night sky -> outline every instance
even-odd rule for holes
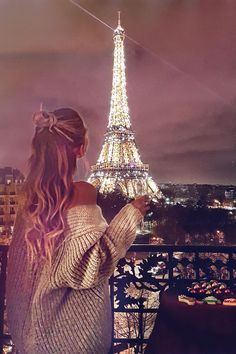
[[[230,0],[101,0],[76,1],[114,28],[117,23],[117,11],[121,10],[121,22],[128,35],[143,45],[147,50],[126,39],[125,44],[127,87],[131,120],[143,162],[149,164],[151,174],[157,182],[231,184],[236,184],[236,0]],[[34,129],[31,117],[33,112],[38,109],[41,101],[48,110],[68,106],[76,109],[81,112],[89,129],[90,141],[88,156],[90,164],[95,163],[101,148],[108,120],[112,78],[113,52],[112,31],[93,19],[66,0],[0,0],[0,167],[11,166],[27,174],[27,162],[30,152],[30,144]]]

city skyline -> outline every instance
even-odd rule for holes
[[[236,9],[236,3],[223,4],[217,1],[212,7],[210,1],[183,2],[168,1],[164,3],[148,0],[144,3],[138,0],[134,5],[115,0],[111,5],[107,0],[98,4],[93,0],[79,3],[111,26],[115,28],[118,9],[122,14],[122,22],[126,29],[126,34],[141,43],[143,48],[130,41],[126,40],[126,72],[131,121],[141,153],[141,159],[149,164],[151,174],[158,183],[236,184],[236,169],[235,158],[236,150],[235,137],[236,127],[234,102],[236,97],[235,86],[236,68],[234,64],[236,51],[234,40],[236,33],[233,15]],[[102,145],[108,116],[111,88],[113,43],[110,30],[70,3],[63,0],[47,2],[33,3],[28,0],[22,0],[21,4],[10,5],[6,0],[0,3],[0,58],[1,62],[0,69],[1,79],[0,88],[1,136],[0,165],[16,167],[25,174],[27,170],[27,162],[30,152],[30,143],[34,129],[31,117],[42,101],[47,109],[69,106],[79,110],[84,117],[90,133],[90,145],[88,156],[91,165],[95,163]]]

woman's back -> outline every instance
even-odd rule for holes
[[[131,205],[127,205],[112,222],[109,227],[102,215],[101,210],[94,202],[94,189],[88,185],[84,185],[84,192],[87,188],[87,201],[92,203],[84,205],[83,192],[76,194],[74,200],[79,203],[66,211],[65,216],[66,227],[63,241],[58,249],[50,267],[42,261],[34,271],[27,262],[26,247],[24,239],[25,221],[20,212],[17,216],[13,237],[9,252],[9,261],[7,291],[7,306],[11,332],[16,345],[21,354],[27,353],[83,353],[104,354],[109,351],[111,340],[111,312],[108,285],[108,279],[114,269],[116,262],[125,252],[134,239],[136,225],[141,217],[140,212]]]
[[[56,283],[59,277],[67,277],[67,273],[71,271],[70,267],[65,261],[60,269],[60,275],[57,274],[57,267],[60,267],[60,258],[65,255],[66,250],[76,251],[72,243],[77,241],[71,239],[83,237],[82,233],[83,223],[90,219],[95,225],[99,226],[100,230],[105,230],[107,225],[103,219],[99,217],[99,211],[96,205],[73,207],[66,215],[68,227],[65,233],[67,240],[60,247],[50,269],[43,261],[33,270],[27,260],[27,251],[24,239],[24,221],[19,214],[12,242],[9,252],[8,271],[8,278],[6,298],[11,332],[20,353],[92,353],[106,353],[110,343],[111,328],[107,329],[105,338],[99,329],[100,321],[104,317],[103,326],[110,322],[110,314],[103,311],[109,308],[109,299],[106,282],[102,282],[91,289],[74,289],[65,285]],[[86,242],[90,243],[89,236],[93,231],[90,224],[90,231],[86,233]],[[85,333],[80,337],[81,327]],[[78,222],[81,213],[83,221]],[[94,351],[95,342],[98,350]],[[68,345],[68,339],[71,335],[71,340]],[[73,281],[77,281],[78,274]],[[107,305],[104,307],[104,300]],[[88,328],[83,327],[87,324]]]

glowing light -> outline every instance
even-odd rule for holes
[[[132,198],[138,194],[148,194],[155,198],[159,198],[163,197],[156,184],[148,174],[149,168],[148,164],[143,164],[136,144],[134,134],[131,126],[126,89],[125,63],[124,46],[125,31],[121,26],[119,17],[118,25],[113,34],[114,46],[114,53],[113,74],[112,87],[109,118],[107,129],[105,136],[105,140],[98,159],[96,165],[91,167],[91,174],[88,180],[98,189],[100,193],[110,193],[117,189],[126,196]]]

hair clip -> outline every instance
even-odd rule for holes
[[[63,125],[64,121],[60,122],[60,124],[58,124],[58,119],[54,113],[43,110],[43,105],[41,102],[40,106],[40,110],[37,112],[33,114],[33,121],[36,126],[37,127],[42,129],[46,127],[48,127],[49,131],[53,134],[53,128],[58,134],[62,135],[67,139],[73,143],[75,141],[64,132]]]

